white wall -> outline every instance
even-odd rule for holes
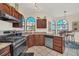
[[[3,30],[11,30],[12,28],[12,23],[11,23],[4,21],[0,20],[0,31]]]

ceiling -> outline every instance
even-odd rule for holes
[[[47,16],[54,17],[63,16],[64,15],[64,11],[67,11],[67,14],[71,14],[69,15],[79,13],[79,3],[36,3],[36,5],[33,3],[20,3],[19,5],[21,6],[19,6],[21,11],[22,11],[25,16]],[[35,8],[35,6],[36,6],[36,7]]]

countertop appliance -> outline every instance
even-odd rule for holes
[[[17,56],[21,54],[23,51],[24,53],[24,51],[26,48],[26,40],[25,36],[22,36],[22,33],[19,31],[20,32],[16,31],[3,31],[3,34],[5,35],[0,36],[0,42],[11,42],[12,43],[11,48],[11,55],[13,56]]]

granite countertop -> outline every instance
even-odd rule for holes
[[[58,37],[62,37],[64,36],[57,35],[49,34],[45,34],[45,36],[55,37],[54,36]]]
[[[22,35],[24,36],[35,35],[42,35],[52,37],[56,36],[60,37],[64,37],[62,36],[61,36],[49,33],[44,33],[38,32],[40,33],[36,32],[38,33],[26,33]]]
[[[10,43],[1,43],[0,41],[0,50],[10,45],[12,44]]]

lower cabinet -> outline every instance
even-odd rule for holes
[[[42,35],[34,35],[34,39],[35,37],[34,41],[34,45],[37,46],[44,46],[44,41],[45,43],[44,38],[44,36]]]
[[[34,46],[34,40],[35,42],[34,37],[33,35],[29,35],[27,38],[27,44],[28,48]]]
[[[64,42],[62,37],[54,36],[53,47],[53,49],[61,53],[65,52],[64,51]]]
[[[29,35],[27,38],[27,44],[28,48],[34,46],[44,46],[44,41],[45,43],[44,38],[44,36],[42,35]]]
[[[0,56],[11,56],[10,47],[11,46],[8,46],[0,50]]]
[[[39,35],[34,35],[34,46],[39,46],[40,42],[38,41],[40,40]]]
[[[62,37],[56,36],[50,36],[52,37],[41,35],[29,35],[27,38],[27,44],[28,48],[34,46],[45,46],[59,52],[62,53],[64,52],[64,42]]]
[[[49,48],[53,48],[53,38],[45,37],[45,46]]]

